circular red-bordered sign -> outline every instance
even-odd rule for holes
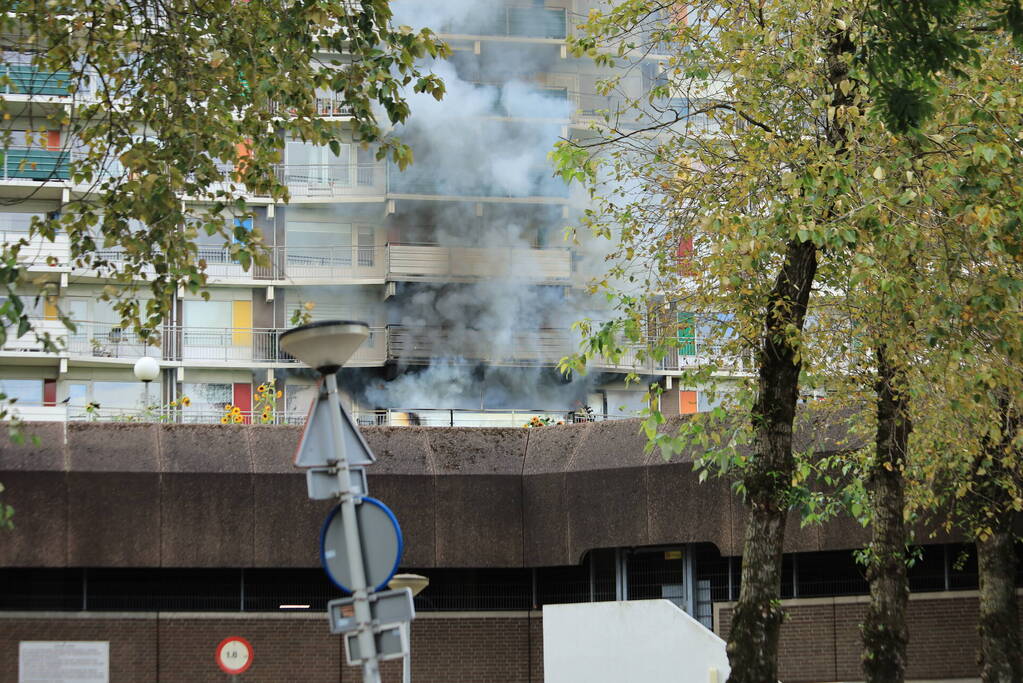
[[[252,647],[246,639],[236,636],[230,636],[221,641],[217,648],[215,658],[218,665],[224,672],[232,675],[243,673],[252,665],[253,653]]]

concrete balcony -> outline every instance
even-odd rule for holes
[[[258,328],[206,327],[165,325],[147,335],[140,336],[130,330],[109,323],[77,322],[75,331],[63,331],[66,347],[65,354],[71,359],[93,363],[120,362],[132,363],[144,354],[173,364],[188,367],[241,367],[291,365],[298,362],[280,349],[279,338],[286,328]],[[386,359],[386,331],[382,328],[373,328],[369,338],[353,357],[351,363],[355,366],[381,366]]]
[[[53,150],[36,147],[29,148],[12,146],[0,151],[0,181],[22,181],[26,180],[39,182],[56,181],[66,181],[70,178],[69,169],[70,156],[65,150]]]
[[[453,21],[437,28],[439,34],[455,36],[492,36],[510,39],[553,40],[563,41],[567,35],[567,11],[563,8],[525,7],[503,7],[482,17],[469,17],[461,21]]]
[[[387,276],[389,280],[428,281],[453,281],[486,278],[517,279],[535,282],[564,283],[571,279],[571,253],[567,248],[542,249],[495,247],[455,247],[419,244],[388,245],[387,254],[388,261]]]
[[[33,272],[59,272],[68,270],[68,265],[70,261],[70,244],[68,236],[63,233],[58,233],[52,242],[38,235],[30,236],[28,232],[19,230],[0,230],[0,244],[5,248],[23,240],[28,242],[22,246],[19,255],[19,263],[25,264]]]
[[[13,98],[5,97],[5,99],[18,99],[18,96],[31,97],[43,96],[48,97],[69,97],[69,85],[71,81],[71,74],[67,72],[49,72],[43,71],[28,63],[19,64],[15,63],[1,66],[2,74],[9,79],[9,83],[5,84],[2,89],[2,94],[6,96],[16,96]]]
[[[16,330],[11,327],[6,328],[7,337],[0,349],[0,354],[6,357],[18,357],[25,359],[33,356],[42,357],[50,356],[56,357],[55,353],[45,351],[43,342],[36,338],[45,334],[49,334],[52,341],[60,347],[67,343],[67,330],[60,321],[40,318],[35,318],[30,320],[34,330],[20,337],[15,337]]]
[[[349,164],[345,165],[327,164],[298,164],[284,163],[276,166],[277,180],[287,186],[293,199],[312,198],[342,199],[350,197],[362,200],[375,197],[382,200],[388,191],[388,176],[385,163]]]
[[[468,362],[485,361],[495,365],[524,366],[540,365],[552,366],[575,349],[570,330],[550,328],[521,332],[474,330],[461,330],[455,331],[441,328],[409,327],[393,325],[388,327],[388,357],[409,364],[428,364],[434,359],[457,359]]]
[[[327,118],[347,119],[353,117],[353,108],[347,102],[340,98],[336,97],[315,97],[315,107],[317,116]],[[296,112],[283,106],[276,102],[271,102],[269,108],[271,113],[286,118],[295,114]]]

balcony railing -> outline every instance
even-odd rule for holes
[[[293,197],[377,196],[387,193],[387,175],[386,166],[381,163],[374,163],[343,165],[335,164],[298,164],[286,163],[276,166],[277,180],[287,186]]]
[[[322,117],[351,117],[353,114],[353,109],[350,104],[338,97],[315,97],[316,115]],[[275,102],[270,102],[270,113],[286,116],[295,112]]]
[[[69,357],[76,358],[134,360],[144,355],[167,361],[176,361],[185,364],[290,364],[298,362],[280,349],[279,339],[285,328],[214,327],[165,325],[143,336],[114,324],[90,322],[76,322],[74,331],[59,329]],[[357,365],[381,365],[386,359],[386,331],[382,328],[373,328],[369,338],[353,356],[351,362]]]
[[[0,246],[12,245],[24,239],[28,243],[20,248],[19,262],[27,265],[31,268],[43,269],[53,267],[66,267],[70,259],[70,244],[68,236],[63,233],[58,233],[52,242],[39,235],[30,236],[27,231],[19,230],[1,230],[0,235]]]
[[[1,73],[10,80],[3,87],[3,94],[54,96],[67,96],[71,76],[69,72],[50,72],[42,71],[30,64],[4,64]]]
[[[52,150],[37,148],[28,148],[8,147],[0,150],[1,172],[0,180],[8,180],[19,179],[42,181],[53,180],[69,180],[69,154],[63,150]]]
[[[462,330],[456,331],[440,328],[416,328],[393,325],[388,327],[388,357],[408,363],[423,364],[439,358],[456,358],[468,361],[487,361],[499,364],[520,365],[553,365],[575,348],[570,331],[559,329],[541,329],[517,333],[498,330]]]
[[[571,277],[571,253],[567,248],[543,249],[488,247],[467,247],[414,244],[393,244],[388,246],[388,278],[403,280],[431,280],[493,278],[509,278],[536,281],[568,281]]]

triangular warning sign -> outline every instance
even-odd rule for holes
[[[328,398],[321,379],[316,400],[311,407],[302,436],[294,457],[294,466],[299,467],[326,467],[337,463],[337,459]],[[349,466],[359,466],[373,464],[375,458],[347,410],[341,405],[342,423],[342,439],[344,456]]]

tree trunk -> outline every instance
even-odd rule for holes
[[[783,614],[779,604],[783,540],[793,471],[792,436],[801,367],[797,343],[787,331],[794,329],[802,330],[811,288],[817,269],[817,252],[813,242],[791,241],[788,246],[784,263],[774,285],[767,310],[763,344],[758,356],[759,364],[758,397],[752,412],[755,441],[753,459],[743,478],[749,518],[745,534],[740,594],[734,611],[727,649],[731,670],[728,683],[765,683],[777,681],[778,636]]]
[[[1015,548],[1015,537],[1012,531],[1011,516],[1005,515],[1002,521],[985,540],[976,542],[980,585],[979,608],[979,627],[981,646],[979,661],[981,668],[981,678],[984,683],[1023,683],[1023,657],[1021,653],[1020,629],[1016,591],[1017,558]]]
[[[906,532],[904,518],[904,482],[903,470],[911,427],[908,396],[905,392],[904,373],[891,364],[885,348],[876,349],[878,371],[876,452],[875,461],[868,478],[872,509],[872,536],[867,574],[870,585],[870,600],[862,630],[864,649],[862,663],[867,683],[899,683],[904,680],[908,639],[906,612],[909,594],[906,563]]]

